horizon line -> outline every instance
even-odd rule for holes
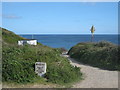
[[[74,33],[72,34],[64,33],[66,34],[58,33],[45,33],[47,34],[40,33],[36,34],[38,33],[20,33],[22,34],[15,33],[18,35],[26,35],[24,34],[33,35],[31,34],[36,35],[92,35],[90,34],[78,34]],[[115,33],[111,34],[105,33],[106,34],[101,33],[99,34],[93,34],[96,35],[116,35],[120,34],[120,33]]]

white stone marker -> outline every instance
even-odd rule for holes
[[[43,76],[46,72],[46,69],[47,67],[45,62],[36,62],[35,65],[35,71],[39,76]]]

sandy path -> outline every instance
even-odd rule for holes
[[[118,73],[119,72],[115,71],[101,70],[101,69],[93,67],[86,65],[81,64],[68,56],[69,55],[63,55],[63,56],[68,58],[68,61],[69,59],[72,65],[82,68],[81,69],[81,71],[84,75],[84,80],[81,80],[83,81],[77,83],[73,85],[73,88],[118,88]]]

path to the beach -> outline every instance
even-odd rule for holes
[[[69,59],[72,65],[73,65],[81,68],[81,72],[85,75],[82,76],[84,76],[84,80],[81,81],[73,85],[73,88],[118,88],[118,73],[119,72],[115,71],[101,70],[101,69],[93,67],[86,65],[81,64],[73,59],[68,56],[70,55],[64,55],[66,54],[62,55],[63,56],[68,58],[68,61]]]

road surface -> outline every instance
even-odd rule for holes
[[[76,84],[73,85],[73,88],[118,88],[118,71],[114,71],[104,70],[94,67],[87,65],[82,64],[69,57],[69,55],[62,54],[64,55],[61,56],[67,57],[70,62],[73,66],[76,66],[81,68],[81,72],[83,73],[84,80],[81,81],[76,83]]]

